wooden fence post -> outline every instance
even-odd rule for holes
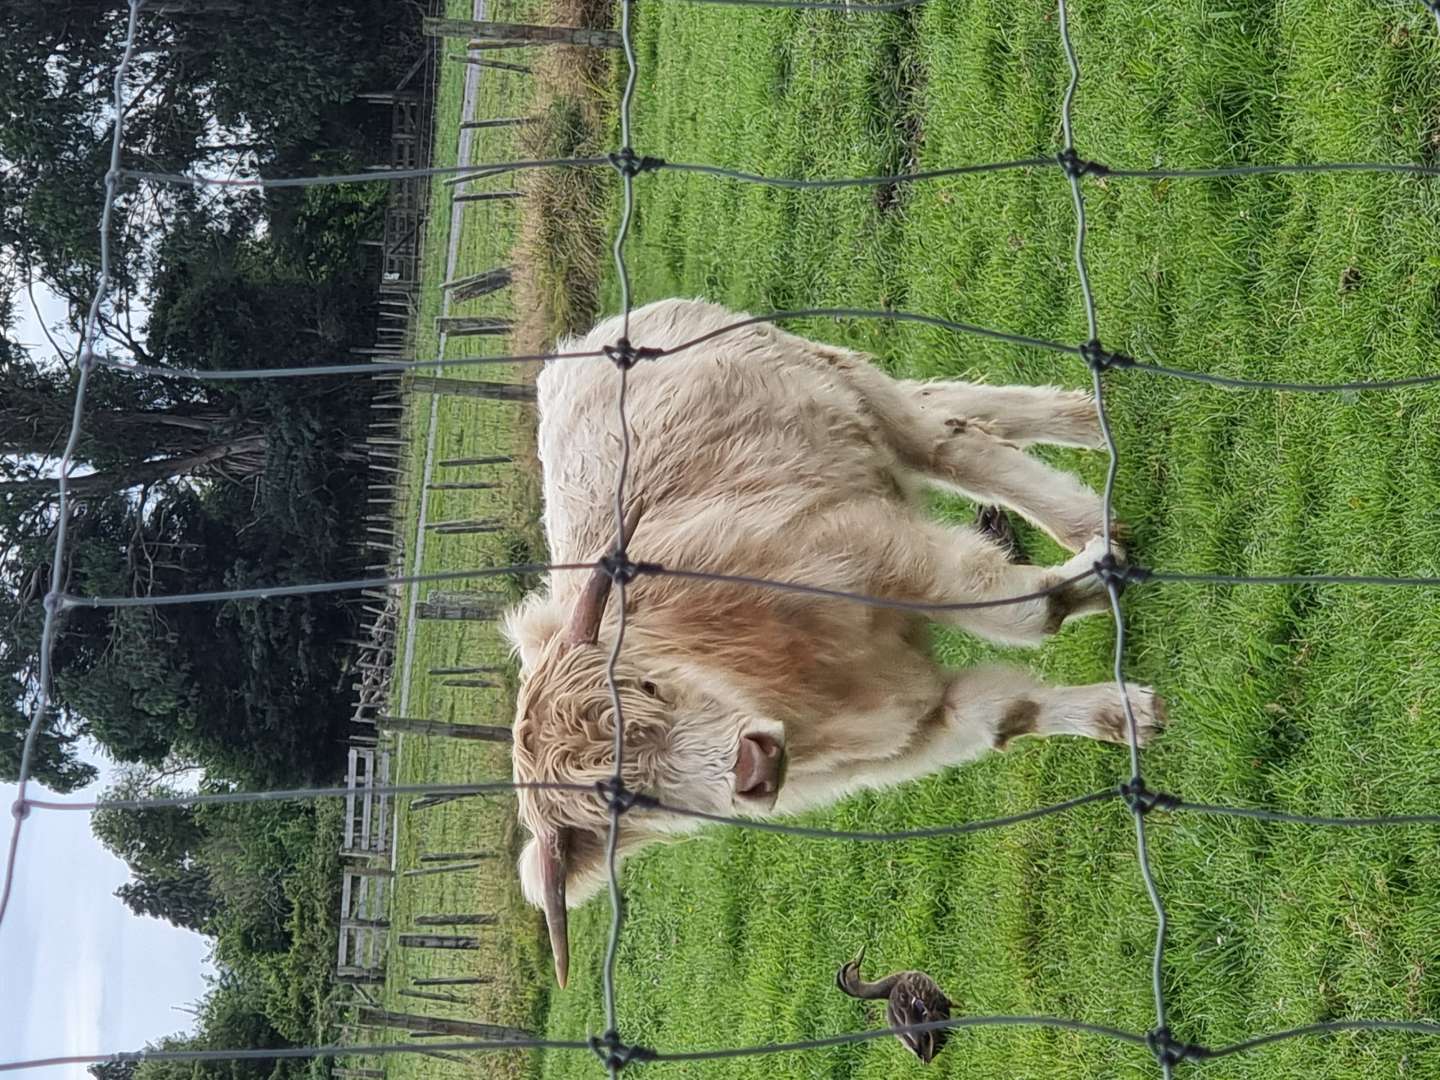
[[[426,17],[422,26],[425,36],[473,38],[483,42],[503,42],[519,45],[539,45],[562,44],[576,46],[615,49],[623,48],[623,38],[616,30],[584,27],[553,26]]]
[[[386,730],[421,735],[496,742],[509,742],[512,737],[512,729],[507,726],[455,723],[395,717],[381,716],[378,722],[380,727]]]
[[[518,198],[522,197],[524,193],[518,190],[502,190],[486,192],[472,192],[457,194],[452,197],[452,203],[466,203],[505,200]]]
[[[494,925],[498,924],[498,915],[491,913],[477,913],[471,914],[425,915],[416,916],[414,920],[417,925],[428,926]]]
[[[456,593],[432,589],[426,601],[417,606],[417,617],[422,619],[441,620],[470,620],[493,621],[498,618],[505,606],[504,601],[492,594],[478,593]]]
[[[493,118],[465,121],[459,125],[460,130],[471,130],[495,128],[507,126],[515,126],[529,124],[536,121],[536,117],[525,116],[523,117],[509,117]]]
[[[435,328],[438,333],[444,333],[454,336],[501,335],[509,333],[513,327],[508,319],[482,316],[440,316],[435,319]],[[430,381],[440,384],[463,383],[472,381],[457,379],[441,379],[432,377]],[[423,388],[418,384],[425,382],[426,378],[422,377],[412,381],[412,388],[419,390]],[[466,393],[466,391],[448,389],[440,392]],[[472,383],[472,385],[486,385],[479,383]]]
[[[513,463],[513,457],[506,455],[496,455],[481,457],[445,459],[437,462],[438,467],[454,468],[458,467]]]
[[[479,67],[525,74],[531,74],[531,68],[527,66],[505,61],[492,60],[485,58],[452,56],[451,59]]]
[[[479,949],[481,939],[471,936],[453,935],[400,934],[399,943],[402,947],[411,948],[459,949]]]
[[[528,1038],[530,1033],[521,1029],[507,1026],[426,1016],[373,1008],[360,1008],[359,1013],[360,1022],[376,1026],[417,1031],[421,1032],[487,1039],[513,1039]]]
[[[452,290],[452,298],[458,300],[474,299],[497,291],[511,284],[513,275],[510,267],[498,267],[486,271],[442,283],[441,290]]]
[[[427,531],[439,534],[473,534],[496,533],[504,531],[504,525],[496,519],[482,519],[480,520],[456,520],[429,522],[426,526]]]
[[[472,1001],[449,993],[403,989],[398,992],[402,996],[416,999],[463,1005],[474,1005]]]
[[[530,402],[536,400],[536,393],[533,386],[515,383],[497,383],[453,378],[431,377],[417,377],[412,380],[412,387],[416,393],[436,393],[454,396],[464,396],[516,402]]]
[[[479,869],[485,864],[479,861],[459,863],[446,863],[427,867],[408,869],[402,872],[405,877],[426,876]],[[457,944],[447,947],[462,948],[475,947]],[[490,855],[483,858],[488,859],[495,857]]]

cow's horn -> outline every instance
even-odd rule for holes
[[[597,643],[600,626],[613,582],[611,577],[603,568],[595,567],[573,610],[567,633],[567,640],[571,646],[590,645]],[[642,510],[637,503],[630,511],[625,520],[620,547],[628,544],[634,533]]]
[[[568,919],[566,903],[567,849],[567,834],[562,830],[546,830],[537,836],[544,910],[554,959],[557,982],[563,990],[568,979]]]

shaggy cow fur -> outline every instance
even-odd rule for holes
[[[666,300],[632,312],[628,336],[636,347],[671,349],[703,334],[715,337],[662,358],[641,359],[629,372],[628,413],[633,432],[626,501],[640,512],[627,554],[666,567],[768,578],[899,600],[936,603],[988,600],[1039,591],[1092,570],[1103,553],[1101,500],[1087,486],[1022,451],[1030,443],[1102,446],[1092,398],[1053,388],[896,381],[858,353],[809,341],[764,323],[724,330],[745,316],[702,301]],[[1013,668],[946,669],[932,657],[925,614],[755,587],[646,575],[627,586],[628,624],[617,672],[626,725],[625,784],[673,805],[724,815],[779,816],[830,804],[855,790],[901,783],[974,758],[1019,736],[1069,734],[1123,743],[1127,724],[1115,684],[1052,688]],[[618,621],[618,603],[591,612],[589,636],[566,631],[595,594],[585,572],[556,572],[506,620],[523,669],[513,738],[516,781],[594,784],[613,773],[614,712],[605,672]],[[555,563],[593,562],[613,545],[616,532],[615,490],[621,453],[615,366],[607,359],[554,359],[538,378],[545,529]],[[568,791],[521,790],[520,817],[532,834],[519,865],[525,896],[546,908],[562,985],[566,966],[565,909],[586,900],[602,882],[609,811],[602,798]],[[1012,508],[1076,554],[1059,567],[1017,565],[975,529],[927,520],[917,497],[928,484]],[[932,619],[1008,645],[1038,645],[1070,618],[1108,609],[1105,587],[1092,575],[1047,597],[985,609],[930,613]],[[698,822],[639,807],[626,814],[618,858]],[[1131,698],[1142,741],[1159,725],[1162,704],[1148,688],[1134,687]],[[559,351],[597,351],[621,339],[621,322],[612,318]]]

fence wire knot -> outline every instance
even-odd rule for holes
[[[588,1040],[588,1046],[607,1069],[615,1073],[633,1063],[654,1060],[657,1056],[654,1050],[643,1046],[626,1044],[622,1041],[618,1032],[612,1029],[607,1031],[601,1036],[591,1035]]]
[[[1143,567],[1121,563],[1116,557],[1113,551],[1109,551],[1094,564],[1094,574],[1107,588],[1114,588],[1118,595],[1128,584],[1143,582],[1151,576],[1151,571]]]
[[[1068,176],[1074,180],[1087,175],[1102,177],[1109,175],[1110,171],[1108,167],[1098,162],[1085,159],[1080,157],[1073,146],[1068,146],[1057,155],[1057,161]]]
[[[604,346],[603,353],[622,370],[629,370],[640,360],[657,358],[662,354],[662,350],[654,347],[635,347],[628,338],[622,337],[613,345]]]
[[[1098,338],[1092,338],[1080,346],[1080,354],[1092,371],[1103,372],[1118,368],[1126,368],[1135,366],[1136,361],[1130,356],[1105,349]]]
[[[637,806],[644,808],[654,808],[659,806],[658,800],[646,794],[626,788],[621,780],[614,777],[596,782],[595,787],[597,792],[606,802],[611,809],[622,814]]]
[[[1160,1027],[1146,1033],[1146,1044],[1159,1063],[1166,1066],[1173,1066],[1187,1060],[1197,1060],[1210,1056],[1206,1047],[1175,1041],[1167,1027]]]
[[[1119,792],[1129,808],[1135,813],[1143,815],[1155,810],[1170,811],[1178,809],[1182,800],[1177,796],[1162,792],[1151,791],[1144,783],[1143,779],[1136,777],[1119,785]]]
[[[12,805],[11,810],[11,815],[19,822],[29,817],[32,808],[29,801],[22,796],[16,799]]]
[[[658,571],[659,567],[655,564],[630,561],[625,551],[622,549],[601,557],[598,561],[598,566],[613,581],[627,586],[643,573]]]
[[[619,151],[607,155],[612,166],[622,175],[628,177],[633,177],[642,173],[657,170],[664,164],[663,160],[657,157],[636,155],[632,147],[626,146]]]

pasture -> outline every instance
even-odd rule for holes
[[[620,1028],[628,1041],[673,1050],[805,1039],[883,1023],[882,1014],[835,992],[832,973],[865,942],[871,966],[926,968],[965,1014],[1054,1014],[1141,1031],[1154,1025],[1149,968],[1155,921],[1137,869],[1131,815],[1115,801],[984,835],[881,845],[792,839],[719,829],[631,861],[623,874],[629,907],[617,968]],[[852,176],[1054,154],[1067,73],[1052,3],[1041,0],[933,0],[897,15],[777,12],[640,0],[633,19],[639,71],[632,140],[637,153],[783,176]],[[1435,179],[1342,175],[1162,181],[1087,178],[1090,265],[1105,345],[1171,367],[1250,377],[1315,381],[1403,376],[1440,369],[1440,198]],[[1145,757],[1150,786],[1195,800],[1338,815],[1433,812],[1440,803],[1440,605],[1430,589],[1218,587],[1149,584],[1128,590],[1128,674],[1167,697],[1171,725]],[[1141,565],[1194,572],[1440,574],[1440,390],[1323,395],[1220,391],[1131,371],[1105,377],[1120,457],[1116,502]],[[968,176],[884,189],[793,192],[671,172],[639,176],[627,254],[636,302],[695,294],[753,311],[802,306],[894,307],[1077,344],[1088,336],[1071,252],[1075,224],[1066,177],[1051,170]],[[1440,33],[1421,3],[1073,0],[1070,17],[1083,75],[1074,115],[1080,154],[1119,167],[1330,161],[1436,161],[1440,156]],[[1152,866],[1171,918],[1164,978],[1176,1037],[1208,1045],[1334,1017],[1434,1019],[1440,1011],[1440,869],[1434,828],[1330,830],[1163,814],[1149,817]],[[858,797],[811,822],[874,831],[1006,815],[1115,784],[1129,771],[1124,749],[1056,738],[889,793]],[[571,986],[554,990],[537,920],[519,908],[509,852],[479,882],[426,882],[423,889],[466,888],[512,916],[490,951],[451,963],[504,974],[472,1012],[570,1040],[604,1030],[599,975],[610,910],[602,897],[571,916]],[[787,328],[870,351],[894,375],[1088,386],[1082,361],[915,326],[811,319]],[[1158,1076],[1149,1054],[1084,1035],[1011,1027],[958,1032],[929,1073],[951,1078]],[[1376,1033],[1294,1041],[1193,1070],[1230,1078],[1440,1077],[1440,1045],[1415,1036]],[[889,1077],[921,1070],[890,1038],[853,1047],[707,1064],[643,1066],[674,1077]],[[1036,653],[993,651],[957,634],[936,633],[936,650],[955,665],[1003,655],[1054,681],[1099,682],[1110,673],[1113,626],[1105,617],[1073,625]],[[433,662],[485,662],[491,630],[421,627],[412,714],[493,722],[423,676]],[[509,843],[504,803],[472,800],[406,816],[401,843]],[[492,451],[522,439],[507,406],[446,398],[438,412],[440,457]],[[404,782],[509,776],[507,754],[418,749],[411,739],[402,757]],[[514,237],[478,208],[467,217],[461,271],[492,266]],[[426,570],[511,560],[505,540],[446,539],[427,548]],[[554,1053],[503,1067],[547,1077],[600,1076],[592,1056]],[[497,1061],[467,1065],[416,1058],[391,1067],[413,1073],[489,1076]],[[1100,485],[1104,454],[1050,451],[1046,456]],[[499,495],[519,535],[533,489],[519,480]],[[1035,561],[1059,561],[1059,549],[1027,527],[1023,543]],[[429,437],[428,398],[418,397],[412,448],[421,456]],[[429,257],[443,251],[449,199],[440,194]],[[967,521],[974,507],[937,496],[936,514]],[[436,117],[455,123],[453,64]],[[619,289],[612,273],[601,279],[601,308],[615,311]],[[624,61],[598,98],[614,106]],[[442,906],[471,910],[472,892]]]

